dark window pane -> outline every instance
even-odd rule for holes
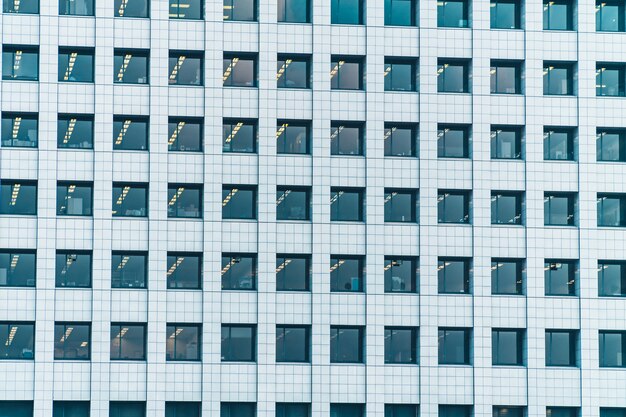
[[[3,46],[2,63],[2,80],[9,80],[37,81],[39,73],[39,52],[38,47]],[[68,0],[60,0],[63,1],[70,1]]]
[[[2,113],[2,124],[1,131],[2,141],[1,146],[4,147],[37,148],[38,144],[38,115],[35,113]]]
[[[440,328],[438,332],[438,348],[439,364],[470,364],[470,346],[471,330],[469,329]]]
[[[491,224],[520,225],[523,223],[522,216],[523,194],[520,192],[504,192],[496,191],[491,194]]]
[[[525,417],[525,407],[517,406],[493,406],[493,417]]]
[[[276,362],[309,362],[310,331],[310,327],[294,326],[281,326],[277,325],[276,330]]]
[[[567,128],[544,128],[544,160],[574,160],[574,130]]]
[[[546,330],[545,337],[546,366],[560,366],[573,367],[577,365],[577,331],[561,330]]]
[[[148,143],[149,121],[147,118],[131,116],[114,116],[113,125],[113,150],[148,150]]]
[[[353,327],[331,326],[330,333],[330,359],[331,363],[363,363],[364,333],[364,329],[361,327]]]
[[[492,364],[495,365],[522,366],[524,365],[524,334],[523,330],[507,329],[494,329],[492,332]]]
[[[111,338],[110,347],[112,360],[145,360],[145,352],[146,326],[142,324],[111,324]]]
[[[202,52],[176,51],[170,51],[169,60],[169,84],[172,85],[199,86],[203,85],[204,80],[203,71],[203,64],[204,56]]]
[[[468,12],[468,3],[464,0],[454,0],[452,1],[445,1],[437,2],[437,22],[438,27],[452,27],[465,28],[469,27]]]
[[[176,118],[170,117],[168,125],[168,151],[191,152],[202,152],[203,148],[203,121],[200,119]]]
[[[200,289],[202,286],[202,258],[201,254],[187,253],[175,253],[169,252],[167,256],[167,288],[172,289]]]
[[[91,183],[81,183],[59,182],[57,184],[57,215],[82,216],[92,216],[93,187]]]
[[[224,54],[223,65],[223,85],[231,87],[256,87],[256,59],[257,58],[245,55],[239,55],[235,56],[227,54]]]
[[[200,325],[182,324],[168,324],[166,328],[166,361],[196,361],[201,360],[201,329]]]
[[[220,417],[256,417],[256,403],[232,402],[224,402],[220,404],[221,413],[220,411]]]
[[[576,261],[546,260],[544,265],[545,285],[545,295],[558,296],[575,296],[577,293],[577,287],[578,265]]]
[[[597,206],[598,218],[597,225],[600,227],[622,227],[626,226],[626,195],[613,193],[611,194],[597,194]]]
[[[222,325],[221,336],[221,357],[222,361],[235,361],[254,362],[256,359],[256,326],[250,325]]]
[[[415,0],[385,0],[385,25],[404,26],[416,26],[417,18],[417,9]]]
[[[390,189],[385,189],[384,202],[384,220],[387,222],[417,222],[418,212],[418,193],[414,190]]]
[[[611,408],[601,407],[600,410],[600,414],[599,412],[600,417],[625,417],[626,415],[626,408]]]
[[[14,401],[0,400],[0,417],[33,417],[33,401]]]
[[[94,120],[92,115],[59,115],[57,125],[58,129],[57,134],[57,147],[60,148],[83,149],[93,149],[93,132]]]
[[[419,417],[419,406],[410,404],[385,404],[385,417]]]
[[[203,206],[203,190],[202,185],[190,184],[168,184],[168,218],[202,218],[203,214],[202,208]]]
[[[491,77],[490,82],[492,94],[521,94],[521,65],[514,62],[506,61],[492,61],[490,73]]]
[[[94,0],[59,0],[59,14],[62,15],[90,16],[94,16]]]
[[[469,92],[469,62],[464,61],[446,60],[439,60],[438,63],[437,76],[438,92],[457,93],[465,93]]]
[[[626,131],[619,129],[606,129],[597,129],[596,138],[597,161],[616,162],[626,162]]]
[[[624,66],[619,64],[602,63],[598,63],[596,69],[596,96],[624,96],[626,92],[625,90],[626,78],[626,70]]]
[[[521,27],[520,20],[520,4],[515,0],[491,0],[490,9],[490,14],[491,28],[498,29],[518,29]]]
[[[388,328],[385,328],[384,338],[385,340],[385,363],[404,364],[417,364],[417,341],[418,343],[417,329],[404,327],[400,328]]]
[[[257,133],[257,125],[256,121],[250,120],[244,120],[224,119],[223,124],[223,152],[256,153]]]
[[[543,79],[544,91],[544,95],[574,95],[573,86],[574,68],[572,64],[565,63],[556,63],[544,62]]]
[[[90,83],[94,81],[94,49],[74,48],[59,48],[58,71],[58,82],[85,82]]]
[[[416,61],[409,61],[405,60],[385,60],[384,85],[385,91],[416,91],[417,69]]]
[[[579,417],[579,409],[575,407],[546,407],[546,417]]]
[[[63,251],[56,252],[56,287],[66,287],[87,288],[91,287],[92,265],[92,257],[91,252],[71,251],[73,252]]]
[[[438,290],[440,294],[466,294],[470,292],[471,263],[471,259],[467,258],[439,258],[438,263]]]
[[[165,402],[165,417],[201,417],[201,402],[169,402]]]
[[[299,23],[310,23],[310,4],[309,0],[278,0],[278,22]]]
[[[470,131],[468,126],[448,125],[438,125],[437,143],[438,157],[441,158],[469,158],[469,153]]]
[[[36,255],[35,251],[10,250],[4,250],[0,252],[0,287],[34,287],[36,282]]]
[[[276,263],[276,291],[309,291],[311,270],[311,258],[307,255],[287,255],[277,254]]]
[[[310,404],[306,403],[276,403],[276,417],[310,417]]]
[[[11,0],[3,0],[3,13],[33,14],[39,14],[39,0],[23,0],[19,1]],[[18,412],[18,416],[21,417],[21,416]]]
[[[574,194],[560,193],[544,193],[544,224],[547,226],[574,226],[576,223],[575,215],[576,197]]]
[[[34,349],[35,327],[34,323],[22,322],[0,322],[0,339],[5,342],[0,344],[0,359],[27,360],[34,360]]]
[[[310,220],[310,188],[288,187],[277,187],[276,200],[276,216],[277,220]]]
[[[626,296],[626,263],[617,261],[598,261],[598,278],[599,296]]]
[[[277,130],[276,134],[277,144],[277,154],[310,154],[310,127],[309,123],[300,121],[295,121],[279,120],[277,124]]]
[[[331,292],[362,292],[364,287],[363,283],[364,279],[364,261],[363,257],[344,257],[337,255],[331,255],[331,262],[330,270],[331,280]]]
[[[114,52],[114,83],[146,84],[149,83],[149,50],[126,50],[116,49]]]
[[[362,24],[363,15],[362,6],[363,8],[362,0],[331,0],[331,24]]]
[[[623,32],[625,25],[625,6],[623,1],[615,0],[604,0],[600,1],[596,1],[595,13],[596,17],[596,31],[619,32]]]
[[[522,157],[521,149],[522,145],[522,129],[517,127],[497,126],[491,126],[491,159],[521,159]]]
[[[223,253],[222,256],[222,268],[221,272],[222,280],[222,290],[256,290],[257,265],[257,260],[256,255],[248,254]]]
[[[543,30],[572,30],[573,14],[573,4],[571,0],[544,0],[543,5]]]
[[[90,360],[90,339],[91,325],[83,323],[55,323],[54,338],[54,359],[59,360]]]
[[[331,69],[330,73],[331,83],[331,89],[359,90],[363,89],[363,62],[361,58],[347,57],[339,57],[333,56],[331,59]],[[337,2],[342,0],[333,0]]]
[[[148,213],[147,199],[148,195],[148,190],[147,185],[139,184],[131,184],[113,183],[112,208],[112,213],[114,217],[145,217]]]
[[[303,56],[287,56],[279,55],[277,63],[277,88],[310,88],[310,58]]]
[[[417,156],[417,126],[413,125],[408,125],[385,123],[384,144],[384,152],[385,156],[409,157],[413,157]]]
[[[111,401],[109,404],[109,417],[145,417],[146,413],[146,403],[142,401]]]
[[[139,252],[112,252],[112,269],[111,274],[112,280],[111,284],[112,288],[147,288],[147,254]]]
[[[170,7],[169,8],[169,19],[182,19],[199,20],[203,19],[203,0],[169,0]],[[183,417],[181,416],[173,416],[171,417]]]
[[[523,295],[523,290],[524,263],[523,260],[507,259],[492,259],[491,266],[492,295]]]
[[[150,0],[115,0],[114,4],[115,16],[116,17],[141,18],[145,18],[149,17],[149,6]],[[127,416],[120,415],[120,417],[125,417]]]
[[[438,199],[438,223],[470,223],[470,192],[465,191],[447,190],[439,190]]]
[[[626,332],[620,331],[599,331],[599,349],[600,367],[626,367]]]
[[[384,275],[385,277],[385,292],[413,293],[417,292],[418,288],[417,278],[419,271],[418,262],[417,258],[395,257],[385,257]]]
[[[356,189],[345,189],[331,188],[331,198],[330,202],[331,206],[331,221],[363,221],[363,200],[364,198],[363,191]]]
[[[331,122],[331,130],[330,134],[331,144],[331,155],[363,155],[363,124],[359,123],[339,122]]]
[[[90,405],[89,401],[53,401],[53,410],[52,417],[90,417]]]
[[[224,0],[223,12],[223,17],[224,21],[256,21],[256,9],[255,0]]]
[[[256,219],[256,189],[244,186],[228,186],[224,185],[222,193],[222,219]]]
[[[36,183],[27,181],[11,180],[5,180],[0,182],[0,214],[21,215],[37,215],[37,187]]]

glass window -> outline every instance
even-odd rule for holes
[[[111,323],[111,340],[110,344],[111,360],[135,360],[140,361],[145,360],[146,325],[142,324],[129,324]]]
[[[622,129],[617,129],[597,128],[596,139],[597,161],[610,162],[626,162],[626,130]]]
[[[1,133],[2,138],[1,143],[2,147],[38,148],[38,117],[37,113],[10,113],[2,112]]]
[[[525,407],[519,406],[493,406],[493,417],[525,417]]]
[[[491,94],[522,94],[522,63],[515,61],[498,61],[492,60],[490,70],[490,88]]]
[[[278,186],[276,194],[276,220],[310,220],[310,197],[311,191],[309,187],[282,187]]]
[[[573,14],[574,6],[572,0],[543,0],[543,30],[573,30]]]
[[[311,267],[311,257],[308,255],[298,255],[276,254],[276,291],[310,291]]]
[[[331,274],[331,292],[360,292],[364,291],[364,267],[365,259],[361,256],[351,256],[331,255],[330,276]]]
[[[167,289],[200,289],[202,286],[202,255],[198,253],[168,252],[167,257]]]
[[[438,156],[440,158],[469,158],[470,127],[463,125],[448,125],[438,124],[437,144]]]
[[[417,60],[394,58],[385,58],[384,87],[385,91],[417,91]]]
[[[52,417],[90,417],[90,405],[89,401],[53,401],[53,410]]]
[[[600,417],[626,417],[626,408],[612,408],[600,407],[600,414],[599,412]]]
[[[165,401],[165,417],[201,417],[201,402],[179,402]]]
[[[439,364],[456,365],[470,365],[470,357],[471,329],[465,328],[439,328],[438,333],[438,350]]]
[[[470,219],[471,191],[453,190],[438,190],[438,223],[453,223],[470,224]]]
[[[576,296],[577,292],[578,270],[578,264],[576,261],[568,260],[556,260],[546,259],[544,264],[545,288],[545,295],[550,296]]]
[[[363,221],[364,214],[363,202],[364,204],[364,191],[361,189],[331,187],[331,197],[330,201],[331,207],[331,221]]]
[[[178,19],[201,20],[203,19],[203,0],[169,0],[170,7],[169,12],[169,19]]]
[[[203,52],[193,51],[170,51],[169,56],[169,85],[198,86],[202,86],[204,82],[203,67],[204,56]],[[235,0],[239,1],[243,0]]]
[[[457,93],[469,93],[469,61],[462,60],[438,59],[437,80],[437,84],[438,92]]]
[[[90,288],[92,279],[92,256],[91,252],[85,251],[57,251],[56,256],[56,288],[64,287],[83,288]]]
[[[113,251],[112,258],[111,284],[112,288],[147,288],[147,263],[148,257],[146,252],[129,252]]]
[[[598,272],[599,296],[616,296],[621,297],[626,296],[626,262],[616,261],[608,261],[598,260]]]
[[[115,0],[114,5],[115,17],[142,18],[149,18],[149,0]],[[133,417],[136,415],[133,413]]]
[[[91,325],[88,323],[69,323],[55,322],[54,345],[54,360],[90,360],[90,341]]]
[[[417,5],[415,0],[385,0],[385,25],[396,26],[417,26]]]
[[[544,62],[543,77],[544,95],[574,95],[574,65],[569,63],[557,62]]]
[[[223,17],[224,21],[256,21],[256,7],[255,0],[224,0],[223,7]]]
[[[76,182],[57,182],[57,215],[61,216],[65,215],[74,216],[92,216],[93,187],[92,183]]]
[[[3,13],[29,14],[39,14],[39,0],[24,0],[20,1],[10,0],[3,0]]]
[[[575,407],[546,407],[546,417],[579,417],[579,409]]]
[[[222,402],[220,405],[220,417],[256,417],[256,404],[251,402]]]
[[[295,23],[310,23],[310,4],[309,0],[278,0],[278,22]]]
[[[385,123],[384,144],[384,156],[407,157],[417,157],[417,136],[418,128],[416,124]]]
[[[77,82],[94,83],[94,48],[77,48],[59,47],[58,70],[58,82]]]
[[[347,24],[358,25],[363,24],[363,0],[331,0],[331,24]]]
[[[59,114],[57,124],[57,147],[60,149],[93,149],[94,125],[94,119],[93,115]]]
[[[471,262],[471,258],[438,258],[438,290],[439,294],[466,294],[470,293],[470,284],[472,268]]]
[[[544,127],[544,160],[563,160],[572,161],[575,159],[574,148],[574,139],[576,131],[572,128]]]
[[[521,21],[520,17],[521,13],[521,4],[516,0],[491,0],[490,5],[490,20],[492,29],[521,29]]]
[[[524,366],[524,330],[516,329],[492,329],[492,365],[517,366]]]
[[[277,154],[310,154],[310,122],[302,121],[278,120],[277,125],[276,137],[277,143]]]
[[[167,324],[166,329],[167,340],[166,341],[166,361],[197,361],[201,360],[201,325],[191,324]]]
[[[276,362],[310,362],[310,356],[309,351],[310,349],[310,327],[306,326],[284,325],[276,325]]]
[[[224,53],[223,62],[223,85],[227,87],[256,87],[257,83],[257,68],[256,57],[248,54],[232,54]]]
[[[248,186],[236,186],[224,185],[222,189],[222,196],[223,200],[222,205],[222,219],[256,219],[256,187]]]
[[[598,63],[596,67],[596,96],[617,96],[622,97],[626,95],[625,89],[626,81],[626,68],[622,65],[618,64]]]
[[[385,348],[385,363],[390,364],[417,364],[418,360],[417,356],[418,344],[418,332],[417,328],[407,327],[386,327],[384,332]]]
[[[146,403],[142,401],[111,401],[109,404],[109,417],[145,417],[146,413]]]
[[[385,404],[385,417],[419,417],[419,406],[411,404]]]
[[[0,410],[5,413],[0,416],[4,417],[33,417],[33,401],[14,401],[0,400]]]
[[[626,195],[613,193],[607,194],[602,194],[598,193],[597,198],[598,221],[597,223],[598,227],[626,227]]]
[[[221,272],[222,280],[222,290],[255,290],[257,277],[257,258],[255,254],[227,253],[222,253],[222,268]]]
[[[36,282],[36,252],[25,250],[2,250],[0,253],[0,287],[34,287]]]
[[[362,156],[364,154],[363,145],[363,133],[364,127],[363,123],[331,121],[331,128],[330,136],[331,142],[331,155],[358,155]]]
[[[130,50],[114,49],[114,83],[141,84],[149,84],[149,50]]]
[[[278,55],[277,66],[277,73],[276,75],[278,88],[301,88],[306,89],[310,88],[310,57],[301,55]]]
[[[0,214],[19,215],[37,215],[37,182],[16,180],[2,180],[0,183]]]
[[[331,326],[330,331],[330,363],[363,363],[364,355],[364,327]]]
[[[522,213],[523,203],[523,192],[514,192],[492,191],[491,196],[491,224],[516,225],[522,225],[523,223]]]
[[[168,184],[168,218],[202,218],[203,214],[202,208],[203,206],[203,189],[202,185],[196,184]]]
[[[544,193],[544,224],[547,226],[575,226],[576,224],[575,214],[576,210],[576,194],[572,193]]]
[[[331,56],[331,69],[330,73],[331,83],[331,89],[356,90],[363,90],[364,66],[364,59],[357,57],[349,57]]]
[[[403,189],[390,189],[386,188],[384,191],[384,218],[385,222],[417,222],[418,218],[418,194],[417,190]]]
[[[5,343],[0,343],[0,359],[21,360],[34,360],[34,350],[35,324],[31,322],[0,322],[0,339]]]
[[[170,117],[168,125],[168,151],[189,152],[202,152],[203,148],[203,120],[196,118],[190,118]]]
[[[416,293],[418,290],[418,284],[419,266],[418,259],[414,257],[392,257],[386,256],[384,263],[385,292],[392,293]]]
[[[113,150],[135,150],[144,151],[148,150],[149,124],[149,120],[147,117],[135,116],[113,116]]]
[[[221,330],[221,361],[255,362],[256,358],[256,325],[236,325],[222,325]]]
[[[546,330],[545,335],[546,366],[560,366],[573,367],[577,366],[577,348],[578,330]]]
[[[523,259],[512,259],[492,258],[491,263],[491,295],[523,295],[525,267]]]
[[[20,46],[4,45],[2,49],[2,80],[38,81],[39,72],[39,48],[36,46]]]
[[[257,120],[235,119],[223,119],[223,152],[234,153],[256,153],[257,135]]]
[[[523,128],[515,126],[496,126],[492,125],[490,137],[491,139],[491,159],[522,159],[522,144]]]
[[[626,367],[626,332],[620,331],[599,331],[599,347],[600,367]]]
[[[148,184],[118,183],[113,183],[112,202],[112,213],[113,217],[146,217],[148,214]]]
[[[451,0],[446,1],[437,1],[437,23],[438,27],[444,27],[465,28],[469,27],[469,0]]]
[[[625,8],[624,1],[618,0],[597,0],[595,13],[596,17],[596,31],[619,32],[623,32],[625,24]]]
[[[59,0],[59,15],[91,16],[94,16],[94,0]]]
[[[276,417],[309,417],[311,412],[310,409],[310,404],[306,403],[276,403]]]

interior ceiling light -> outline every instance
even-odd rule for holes
[[[117,270],[119,270],[123,269],[126,265],[129,259],[129,256],[123,256],[118,266],[117,265]]]
[[[276,204],[277,206],[281,204],[284,200],[291,192],[291,190],[285,190],[283,194],[277,199]]]
[[[19,0],[14,0],[13,3],[13,9],[15,13],[19,12],[20,6],[21,1]]]
[[[346,262],[342,258],[341,260],[337,260],[339,261],[330,267],[330,271],[331,273],[337,269]]]
[[[118,10],[118,15],[121,17],[123,17],[125,11],[126,5],[127,7],[128,0],[122,0],[120,4],[120,6]]]
[[[19,50],[15,51],[13,70],[16,72],[20,69],[21,61],[22,56],[23,52],[22,50]]]
[[[338,192],[331,197],[330,203],[331,205],[337,201],[344,193],[344,191],[340,191]]]
[[[232,140],[236,135],[243,125],[245,123],[241,122],[238,122],[233,128],[231,132],[227,138],[226,137],[225,143],[230,143]]]
[[[172,72],[169,77],[170,81],[175,81],[177,77],[177,75],[184,62],[187,56],[181,55],[178,59],[172,71]]]
[[[284,269],[288,264],[292,262],[292,260],[290,259],[286,259],[285,261],[280,264],[280,265],[276,267],[276,273],[277,273]]]
[[[230,76],[234,68],[237,64],[239,60],[240,59],[236,57],[231,59],[229,64],[225,71],[224,70],[223,78],[224,83]]]
[[[184,127],[186,122],[182,121],[178,122],[178,123],[176,128],[172,134],[168,141],[168,145],[170,145],[170,146],[174,144],[177,138]]]
[[[68,64],[64,76],[64,81],[68,81],[70,77],[74,67],[78,53],[76,52],[71,52],[69,57]]]
[[[120,145],[122,142],[128,129],[132,122],[131,120],[125,120],[123,123],[122,129],[121,129],[115,142],[116,145]]]
[[[12,137],[14,140],[17,139],[19,132],[20,127],[22,119],[22,117],[18,117],[20,116],[14,118],[13,126],[12,131]]]
[[[341,66],[342,66],[346,63],[344,62],[346,61],[340,60],[333,68],[330,73],[330,75],[331,79],[335,77],[337,74]]]
[[[124,75],[132,58],[132,54],[125,54],[123,62],[118,72],[117,79],[118,77],[118,82],[122,82],[123,80]]]
[[[116,202],[117,205],[121,205],[129,192],[131,187],[129,186],[124,186],[121,193]]]
[[[170,205],[168,206],[173,206],[176,202],[179,197],[181,196],[184,191],[184,187],[179,187],[177,190],[177,191],[172,197],[168,204]]]
[[[171,265],[166,274],[168,277],[172,275],[184,260],[186,258],[182,257],[177,257],[176,261]]]
[[[279,129],[277,131],[276,136],[277,140],[284,132],[288,126],[288,123],[283,123]]]
[[[64,144],[67,144],[71,137],[73,133],[77,120],[76,118],[71,118],[68,124],[68,127],[65,133],[63,141]]]
[[[13,206],[15,205],[21,188],[21,184],[17,183],[15,184],[14,184],[12,189],[11,200],[10,205]]]
[[[238,189],[234,187],[224,199],[223,202],[223,207],[226,206],[238,191]]]
[[[11,271],[14,271],[18,263],[20,256],[19,254],[14,254],[11,260],[11,262],[10,267]]]
[[[280,78],[284,73],[287,68],[293,61],[292,59],[286,59],[284,63],[278,71],[277,74],[276,79],[279,80]]]
[[[73,327],[67,327],[67,328],[63,336],[61,337],[60,342],[62,343],[68,339],[73,330]]]

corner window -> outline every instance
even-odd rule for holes
[[[574,145],[576,133],[576,128],[548,127],[544,127],[544,160],[554,160],[573,161],[575,158]]]
[[[109,404],[109,417],[146,417],[146,401],[111,401]]]
[[[596,96],[603,96],[624,97],[626,94],[625,87],[626,89],[626,68],[623,64],[605,63],[597,63],[596,70]]]
[[[403,157],[417,157],[417,148],[418,126],[415,124],[389,123],[385,123],[384,138],[384,156]]]
[[[276,194],[276,220],[301,220],[305,221],[311,219],[310,214],[310,204],[311,191],[310,187],[290,187],[278,186]]]
[[[310,0],[278,0],[277,4],[278,6],[278,12],[277,21],[287,23],[310,23]]]
[[[196,51],[170,51],[169,56],[169,85],[196,86],[202,86],[204,82],[203,66],[204,57],[204,53]]]
[[[89,16],[94,16],[94,0],[59,0],[59,15]]]
[[[331,24],[338,24],[359,25],[363,24],[364,5],[363,4],[363,0],[331,0]]]
[[[546,192],[544,195],[544,224],[547,226],[576,226],[576,211],[577,199],[575,193],[550,193]]]
[[[11,360],[34,360],[34,352],[35,324],[32,322],[0,322],[0,338],[6,342],[0,345],[0,360],[4,359]]]
[[[94,115],[59,114],[57,124],[57,148],[62,149],[93,149],[94,127]]]
[[[58,61],[58,82],[75,82],[94,83],[94,48],[76,48],[60,47]]]
[[[330,203],[331,207],[331,221],[363,221],[364,215],[363,210],[364,212],[364,189],[348,188],[344,188],[332,187]]]
[[[203,120],[198,118],[190,118],[170,117],[168,124],[168,151],[173,152],[202,152],[203,148]]]
[[[38,81],[39,71],[39,48],[36,46],[22,46],[4,45],[2,49],[2,80],[34,81]]]
[[[438,197],[437,201],[438,209],[438,223],[470,224],[471,191],[457,190],[438,190]]]
[[[255,290],[257,278],[257,256],[254,254],[230,253],[222,253],[222,268],[221,272],[222,286],[222,290]]]
[[[114,83],[137,84],[149,84],[149,50],[130,50],[114,49]]]
[[[546,407],[546,417],[579,417],[579,409],[575,407]]]
[[[418,194],[417,190],[405,189],[392,189],[386,188],[384,191],[384,218],[385,222],[394,222],[413,223],[417,222],[418,216]]]
[[[470,60],[448,59],[438,59],[437,80],[437,92],[454,93],[470,93],[470,71]],[[450,3],[449,1],[444,3]]]
[[[0,214],[11,215],[37,215],[37,183],[33,181],[9,180],[2,180],[0,183]]]
[[[310,327],[306,326],[286,325],[276,325],[276,362],[298,362],[305,363],[310,362]]]
[[[276,417],[309,417],[311,412],[309,403],[276,403]]]
[[[578,262],[574,260],[564,260],[546,259],[544,265],[545,289],[545,296],[577,296],[578,266]]]
[[[148,151],[149,121],[148,117],[135,116],[113,116],[113,150],[123,150]]]
[[[197,361],[201,360],[201,325],[193,324],[172,324],[168,323],[166,327],[166,333],[167,337],[166,346],[166,361]]]
[[[113,217],[147,217],[148,213],[148,184],[128,183],[113,183],[112,202],[112,213]]]
[[[276,291],[310,291],[311,269],[311,257],[308,255],[298,255],[276,254]]]
[[[574,5],[573,0],[543,0],[543,30],[573,30],[573,17]]]
[[[469,294],[471,290],[471,283],[472,265],[471,258],[448,258],[440,257],[438,260],[438,266],[437,270],[438,274],[438,294]]]
[[[565,62],[548,62],[544,62],[543,77],[543,85],[544,95],[574,95],[574,74],[575,68],[574,64]]]
[[[417,354],[418,348],[418,329],[413,327],[385,327],[384,333],[385,347],[385,364],[417,364],[418,360]]]
[[[596,151],[597,161],[602,162],[626,162],[626,129],[616,129],[598,128],[596,132]]]
[[[364,357],[364,339],[365,329],[361,327],[335,326],[331,326],[330,331],[330,363],[363,363]],[[331,406],[331,416],[332,414],[332,404]]]
[[[384,24],[390,26],[417,26],[417,15],[418,9],[416,0],[385,0],[385,19]]]
[[[114,5],[115,17],[140,18],[149,18],[149,4],[150,0],[115,0]]]
[[[515,126],[496,126],[492,125],[490,134],[491,142],[491,159],[522,159],[522,145],[523,127]]]
[[[7,0],[3,0],[3,6],[2,13],[27,14],[39,14],[39,0],[23,1]],[[20,416],[19,412],[17,415]]]
[[[439,328],[438,333],[438,356],[440,365],[470,365],[471,333],[471,329],[467,328]],[[458,414],[443,414],[446,415],[452,415],[456,416]],[[439,415],[441,416],[441,411]]]
[[[419,417],[419,406],[412,404],[385,404],[385,412],[384,417]]]
[[[626,332],[622,331],[601,331],[599,333],[599,347],[600,367],[616,367],[621,368],[626,367]],[[2,325],[0,325],[1,330]]]
[[[407,91],[412,92],[417,91],[417,60],[404,58],[385,58],[384,85],[385,91]]]
[[[220,417],[256,417],[256,403],[248,402],[222,402],[220,405]]]
[[[438,158],[469,158],[470,138],[470,126],[466,125],[450,125],[438,124],[437,143],[437,153]]]
[[[598,263],[598,278],[599,296],[611,296],[622,297],[626,296],[626,262],[618,261],[606,261],[600,260]]]
[[[34,287],[36,282],[36,252],[27,250],[2,250],[0,253],[0,287]]]
[[[526,417],[526,407],[520,406],[493,406],[493,417]]]
[[[310,129],[310,122],[302,121],[278,120],[277,123],[276,139],[277,143],[277,154],[298,154],[303,155],[310,154]]]
[[[598,219],[597,223],[598,227],[626,227],[626,194],[608,193],[604,193],[602,194],[598,193],[597,198],[597,207]]]
[[[413,257],[392,257],[386,256],[384,262],[385,293],[417,293],[418,287],[419,264],[417,258]]]
[[[364,292],[365,260],[363,256],[353,256],[331,255],[330,276],[331,292]]]
[[[134,288],[141,289],[147,287],[147,253],[143,252],[130,252],[114,251],[112,253],[111,288]]]
[[[202,185],[196,184],[168,184],[168,218],[202,218],[203,214],[202,208],[203,206],[203,189]]]
[[[54,360],[90,360],[91,324],[87,323],[78,323],[56,322],[54,328]]]
[[[577,354],[578,332],[577,330],[546,330],[545,335],[546,366],[577,367]]]
[[[145,360],[146,325],[142,324],[129,324],[111,323],[111,336],[110,344],[111,360],[130,360],[141,361]]]
[[[279,54],[277,62],[277,73],[276,75],[278,88],[291,88],[310,89],[310,57],[303,55],[289,55]]]
[[[57,251],[56,256],[56,287],[61,288],[65,287],[70,288],[90,288],[92,279],[92,255],[90,251]]]
[[[93,187],[92,183],[78,182],[57,182],[57,216],[92,216]]]
[[[89,401],[53,401],[53,417],[64,417],[68,416],[77,417],[90,417],[90,405]]]
[[[1,137],[1,147],[28,148],[38,148],[38,117],[37,113],[12,113],[2,112]]]
[[[224,185],[222,189],[222,219],[245,219],[252,220],[256,219],[257,212],[256,191],[256,186]]]
[[[169,0],[169,19],[203,20],[203,0]]]
[[[350,155],[361,156],[364,154],[363,145],[364,140],[363,139],[364,124],[360,122],[349,122],[331,121],[331,128],[330,136],[331,144],[331,155]]]
[[[257,87],[257,67],[256,56],[248,54],[240,54],[224,53],[223,60],[223,85],[226,87]]]
[[[624,1],[618,0],[597,0],[595,9],[596,21],[596,31],[601,32],[603,31],[608,32],[624,32],[625,28],[625,6]]]
[[[516,0],[491,0],[490,5],[490,20],[492,29],[521,29],[521,4]]]
[[[202,289],[202,255],[198,253],[168,252],[167,257],[167,270],[166,274],[167,280],[167,289]]]
[[[222,362],[229,362],[233,361],[240,362],[256,362],[256,325],[246,325],[224,324],[221,328],[221,358]]]
[[[469,28],[469,0],[453,0],[451,1],[437,1],[437,27],[463,28]]]
[[[491,196],[491,224],[512,225],[523,225],[523,192],[496,191],[492,191]]]
[[[256,153],[257,137],[258,137],[257,128],[257,121],[248,119],[223,119],[223,152],[228,153]]]
[[[331,89],[342,90],[363,90],[364,66],[364,58],[351,56],[331,56],[331,69],[330,73],[331,83]]]
[[[523,295],[524,280],[525,268],[524,261],[519,259],[492,258],[491,263],[491,295]]]
[[[223,21],[256,21],[256,7],[255,0],[224,0],[223,7]]]
[[[492,329],[492,365],[497,366],[524,366],[524,330],[518,329]],[[506,414],[502,414],[502,416],[506,416]]]
[[[490,90],[491,94],[522,94],[522,63],[518,61],[512,61],[492,60],[490,70]]]

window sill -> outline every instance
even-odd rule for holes
[[[471,364],[454,364],[438,363],[438,366],[443,367],[451,368],[455,367],[460,368],[465,368],[470,369],[468,368],[473,368],[473,365]]]
[[[417,221],[396,221],[384,220],[384,224],[387,225],[419,225],[419,222]]]
[[[276,22],[280,25],[305,25],[312,26],[312,22],[294,22],[282,21],[278,21]]]
[[[510,31],[523,32],[526,30],[523,28],[498,28],[490,27],[490,30],[493,31]]]
[[[168,220],[178,220],[191,221],[202,222],[204,218],[200,217],[187,217],[171,216],[167,216]]]
[[[202,291],[202,288],[190,288],[172,287],[168,287],[165,289],[169,292],[177,291],[186,292],[195,292]]]
[[[502,227],[500,228],[509,227],[519,227],[521,228],[525,226],[524,224],[516,223],[491,223],[491,226],[496,227]]]
[[[490,95],[495,96],[514,96],[523,97],[524,95],[524,93],[513,93],[495,92],[490,92]]]
[[[446,226],[459,226],[472,227],[473,225],[469,222],[462,223],[460,222],[447,222],[439,221],[438,220],[437,225]]]
[[[471,96],[472,94],[471,92],[467,91],[460,92],[450,91],[437,91],[437,94],[446,95],[460,95]]]
[[[402,28],[400,29],[408,28],[412,28],[416,29],[420,27],[416,24],[411,25],[407,25],[389,24],[385,23],[384,26],[384,27],[393,28]]]
[[[236,218],[222,218],[222,222],[223,221],[231,223],[239,222],[246,223],[257,223],[257,219],[252,219],[244,218],[240,219]]]
[[[312,220],[310,219],[302,220],[282,219],[276,219],[276,222],[280,224],[311,224],[312,222]]]
[[[544,227],[547,228],[553,228],[558,229],[562,228],[569,229],[578,229],[578,226],[576,225],[556,225],[544,224]]]
[[[115,85],[134,86],[144,86],[149,87],[151,83],[147,82],[142,83],[136,82],[118,82],[114,81],[113,83],[114,87]]]
[[[384,90],[385,93],[404,94],[415,94],[415,95],[419,93],[419,91],[415,90]]]

